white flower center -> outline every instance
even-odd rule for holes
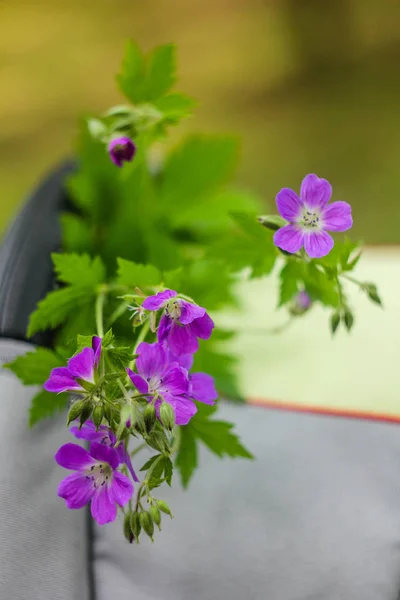
[[[299,218],[299,223],[303,229],[310,231],[315,231],[320,230],[322,225],[319,211],[305,207],[302,212]]]
[[[175,298],[168,302],[165,308],[165,312],[167,316],[176,321],[178,321],[181,315],[181,310],[179,301]]]
[[[96,489],[103,486],[108,482],[109,483],[111,482],[112,474],[112,470],[111,466],[107,463],[97,463],[96,465],[92,465],[90,468],[85,471],[86,479],[92,480],[93,487]]]

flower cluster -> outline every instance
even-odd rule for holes
[[[145,298],[140,308],[143,318],[158,324],[156,328],[157,338],[154,342],[142,341],[138,345],[131,363],[125,367],[126,383],[118,382],[124,396],[118,400],[108,396],[110,388],[115,390],[115,374],[109,374],[103,354],[103,340],[97,336],[92,337],[92,347],[85,347],[68,361],[67,367],[54,368],[44,386],[47,391],[58,393],[69,392],[80,397],[70,408],[69,422],[79,419],[79,423],[73,424],[70,432],[77,438],[90,444],[88,451],[76,444],[68,443],[62,446],[54,457],[59,465],[74,472],[61,482],[58,491],[69,509],[78,509],[91,502],[92,517],[101,525],[116,519],[117,506],[124,507],[132,498],[134,491],[133,482],[140,482],[133,467],[128,447],[129,434],[142,436],[151,446],[157,438],[151,438],[153,426],[158,421],[159,433],[165,428],[171,432],[174,426],[186,425],[197,411],[196,401],[213,405],[217,397],[213,378],[206,373],[192,372],[194,357],[199,345],[198,339],[209,339],[215,325],[206,310],[170,289]],[[150,413],[153,420],[147,418]]]

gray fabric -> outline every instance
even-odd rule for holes
[[[153,545],[144,538],[140,546],[130,546],[121,539],[121,523],[97,529],[95,570],[99,600],[106,600],[111,596],[123,600],[396,600],[400,584],[400,426],[274,411],[252,407],[224,406],[220,416],[236,422],[243,439],[258,459],[254,462],[226,460],[222,462],[205,452],[201,457],[201,470],[197,473],[189,490],[183,493],[177,485],[171,490],[162,487],[158,494],[168,501],[175,516],[174,520],[164,519],[163,531]]]
[[[60,445],[69,439],[65,425],[65,416],[45,422],[31,430],[27,428],[27,411],[33,394],[36,390],[22,386],[15,376],[8,371],[0,368],[0,404],[1,408],[0,433],[0,598],[6,600],[84,600],[88,598],[85,522],[85,511],[67,511],[62,500],[56,497],[57,486],[61,478],[61,471],[52,457]],[[31,348],[28,344],[0,339],[0,365]]]
[[[394,425],[290,413],[243,406],[222,406],[220,416],[234,421],[245,442],[258,458],[255,462],[226,460],[222,462],[205,452],[200,455],[201,470],[196,474],[189,491],[183,492],[175,480],[173,490],[163,486],[157,494],[169,502],[175,515],[174,520],[163,518],[163,530],[153,546],[143,535],[141,546],[131,546],[121,537],[122,521],[95,529],[94,550],[97,600],[263,600],[396,600],[400,586],[400,427]],[[64,473],[54,462],[52,456],[59,446],[70,438],[64,426],[64,418],[49,421],[31,431],[26,429],[26,413],[33,390],[23,388],[12,374],[0,370],[2,416],[0,434],[0,598],[16,600],[88,600],[85,511],[66,511],[63,500],[56,498],[56,488]],[[0,345],[0,357],[6,360],[30,347],[25,344],[3,341]]]

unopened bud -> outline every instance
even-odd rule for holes
[[[153,542],[154,526],[153,521],[151,516],[149,512],[148,511],[144,511],[140,513],[140,523],[142,527],[145,532],[151,539]]]
[[[165,427],[171,431],[172,431],[173,428],[175,424],[175,414],[173,409],[171,405],[166,402],[162,402],[160,409],[160,418],[162,423]]]
[[[133,405],[129,404],[125,404],[122,408],[120,413],[121,423],[124,423],[125,427],[129,429],[134,425],[136,421],[137,411],[136,407]]]
[[[273,231],[276,231],[287,224],[287,221],[278,215],[264,215],[266,216],[262,216],[258,217],[258,221],[265,227]]]
[[[164,513],[168,515],[172,518],[173,518],[173,516],[169,507],[165,501],[161,500],[157,500],[156,503],[157,507]]]
[[[130,527],[133,534],[135,538],[137,543],[139,543],[139,536],[141,532],[142,527],[141,526],[139,513],[137,512],[133,512],[130,518]]]
[[[331,319],[331,328],[332,334],[336,334],[335,333],[340,323],[340,314],[336,312],[332,314]]]
[[[343,317],[345,325],[348,331],[350,331],[353,326],[354,322],[354,317],[351,311],[347,309],[345,312]]]
[[[68,413],[67,420],[67,426],[73,421],[79,417],[85,408],[87,404],[86,400],[79,400],[73,404],[70,409]]]
[[[104,409],[102,405],[96,405],[93,411],[92,418],[94,424],[97,430],[101,424],[104,416]]]
[[[151,431],[154,426],[156,419],[156,412],[155,408],[153,404],[148,404],[145,408],[143,414],[145,426],[147,433]]]
[[[131,514],[126,514],[124,520],[124,534],[129,543],[133,543],[134,539],[134,537],[133,533],[131,529],[130,521],[131,519]]]
[[[84,423],[89,419],[92,413],[92,405],[88,402],[87,402],[80,415],[80,424],[79,428],[81,428]]]
[[[161,515],[159,507],[155,504],[154,504],[150,507],[149,511],[153,521],[158,527],[158,528],[161,532],[161,526],[160,528],[161,520]]]

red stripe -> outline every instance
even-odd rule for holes
[[[378,421],[392,423],[400,423],[400,416],[389,415],[373,412],[342,409],[326,408],[326,407],[307,405],[301,405],[270,400],[252,398],[248,400],[249,404],[270,408],[294,412],[312,413],[321,415],[341,417],[354,419]]]

